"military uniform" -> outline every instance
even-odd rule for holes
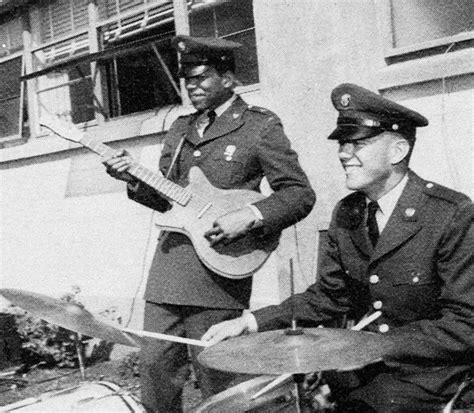
[[[354,406],[354,399],[363,402],[380,412],[409,412],[434,411],[456,392],[457,387],[472,367],[474,355],[474,208],[470,199],[463,194],[420,178],[413,171],[408,171],[408,181],[374,248],[369,240],[366,224],[366,195],[356,191],[339,202],[334,210],[328,233],[328,239],[322,250],[317,282],[306,291],[294,297],[298,324],[315,326],[348,316],[356,320],[371,312],[378,310],[383,314],[366,330],[390,335],[394,344],[393,352],[386,357],[386,364],[380,363],[362,370],[360,388],[344,390]],[[345,94],[341,110],[343,118],[333,136],[340,140],[349,139],[353,136],[363,140],[365,132],[372,136],[376,135],[372,129],[381,126],[365,120],[377,121],[385,117],[385,127],[402,126],[406,109],[400,114],[399,106],[367,91],[342,85],[337,91],[336,108]],[[292,317],[292,301],[288,300],[280,305],[264,308],[254,313],[260,330],[279,329],[289,325]],[[356,126],[366,121],[362,131]],[[354,411],[369,411],[367,406]],[[353,113],[355,122],[348,120]],[[362,94],[363,104],[357,99]]]
[[[253,204],[261,213],[263,226],[258,229],[261,237],[270,237],[305,217],[310,211],[315,201],[315,195],[284,132],[280,119],[269,110],[247,104],[238,96],[228,109],[217,118],[200,138],[197,129],[198,113],[180,117],[172,125],[167,135],[160,161],[160,170],[173,181],[184,187],[188,184],[190,167],[199,167],[211,184],[220,189],[245,189],[257,191],[264,176],[274,192],[270,196]],[[248,307],[251,291],[252,277],[234,281],[214,273],[201,263],[190,241],[185,235],[174,232],[162,232],[152,264],[145,294],[146,302],[145,329],[199,339],[211,325],[224,319],[236,317],[244,309]],[[179,370],[185,364],[187,355],[184,346],[162,342],[155,348],[144,351],[144,360],[154,385],[168,400],[164,401],[160,411],[180,410],[179,392],[184,380]],[[171,206],[152,189],[141,183],[135,191],[129,191],[129,198],[161,212],[165,211]],[[210,384],[213,392],[222,390],[226,380],[222,380],[220,389]],[[172,160],[183,138],[183,144],[173,165]],[[204,379],[200,369],[197,373],[202,386]],[[193,357],[201,350],[193,346]],[[183,35],[177,45],[182,46]],[[178,319],[183,321],[177,326]]]

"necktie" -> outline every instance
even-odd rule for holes
[[[212,124],[215,121],[216,117],[217,116],[215,111],[212,110],[207,113],[207,124],[204,129],[204,132],[208,131],[207,130]]]
[[[371,201],[368,205],[368,215],[367,220],[368,234],[370,239],[373,246],[375,246],[379,237],[379,231],[376,219],[376,213],[379,208],[379,204],[375,201]]]

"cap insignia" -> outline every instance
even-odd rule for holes
[[[415,209],[410,207],[405,210],[405,215],[409,218],[413,217],[414,216],[416,211]]]
[[[343,94],[341,97],[340,102],[343,107],[345,107],[349,106],[351,99],[351,95],[349,94]]]
[[[186,46],[184,42],[182,41],[180,41],[177,45],[180,52],[184,52],[186,50]]]

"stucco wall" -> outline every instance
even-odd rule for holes
[[[331,89],[343,82],[353,82],[377,91],[385,67],[382,33],[375,0],[254,0],[254,9],[261,84],[243,95],[247,101],[274,110],[280,117],[318,196],[317,204],[310,216],[296,226],[285,231],[278,251],[256,277],[252,307],[280,301],[289,294],[289,260],[293,259],[296,291],[300,291],[315,280],[319,231],[326,229],[333,206],[345,193],[344,176],[337,157],[337,144],[325,139],[334,127],[337,115],[329,99]],[[126,320],[134,303],[132,326],[140,326],[142,291],[158,230],[153,223],[150,210],[128,201],[124,188],[105,183],[99,159],[84,163],[85,149],[35,156],[17,161],[14,157],[34,146],[48,148],[48,139],[1,151],[1,243],[0,274],[2,286],[29,289],[56,296],[70,289],[71,285],[80,285],[87,308],[97,312],[116,304]],[[472,176],[473,76],[469,75],[412,83],[405,81],[403,87],[392,86],[382,88],[385,95],[423,113],[430,119],[430,125],[420,131],[412,162],[415,172],[473,196]],[[130,148],[143,164],[155,169],[160,147],[160,137],[147,136],[122,141],[114,145]],[[131,118],[117,120],[113,130],[108,132],[107,140],[151,134],[162,120],[159,113],[144,116],[140,125],[132,131]],[[76,179],[84,178],[85,194],[69,197],[73,173]],[[396,79],[397,67],[390,72]],[[87,194],[88,185],[93,195]]]

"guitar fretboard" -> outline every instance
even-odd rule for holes
[[[188,190],[161,176],[156,174],[148,169],[135,162],[133,162],[127,172],[136,178],[150,186],[169,199],[183,206],[187,204],[193,195]],[[82,139],[80,139],[80,143],[94,152],[102,156],[111,156],[115,153],[111,148],[94,138],[88,135],[84,135]]]

